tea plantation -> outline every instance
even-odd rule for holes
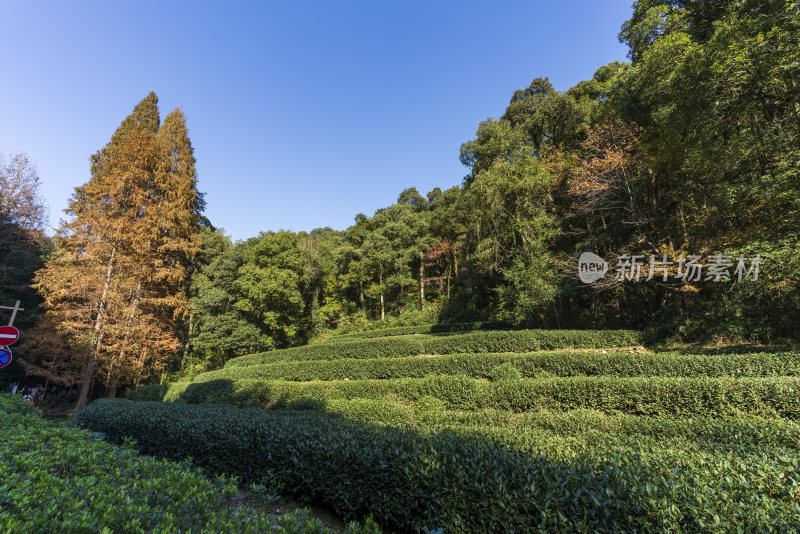
[[[271,491],[328,506],[344,518],[359,519],[372,515],[382,527],[395,531],[498,532],[800,532],[800,352],[654,352],[643,349],[640,334],[629,331],[505,331],[492,324],[472,324],[459,328],[409,327],[334,337],[322,342],[231,359],[223,369],[201,374],[188,381],[139,387],[125,400],[99,400],[80,414],[79,423],[119,444],[132,437],[141,453],[176,460],[188,459],[205,471],[267,486]]]
[[[16,395],[0,394],[0,532],[104,532],[230,532],[318,534],[330,532],[319,520],[305,518],[297,511],[276,518],[256,508],[231,505],[238,488],[234,478],[220,476],[211,478],[187,462],[178,463],[141,456],[127,443],[120,447],[103,442],[101,435],[67,425],[40,419],[38,410]],[[345,529],[350,534],[375,532],[376,528],[350,524]]]

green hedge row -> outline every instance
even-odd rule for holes
[[[675,417],[671,414],[660,416],[646,416],[617,413],[609,414],[597,410],[577,408],[566,412],[543,409],[520,413],[490,408],[467,411],[459,410],[448,410],[445,402],[430,396],[422,396],[412,403],[379,399],[328,399],[323,401],[305,398],[279,403],[275,408],[330,413],[375,424],[399,426],[411,425],[426,429],[467,427],[477,429],[502,426],[519,429],[547,430],[563,435],[579,435],[593,430],[605,435],[651,436],[660,439],[686,438],[724,444],[728,447],[755,447],[768,446],[800,449],[800,424],[792,420],[771,418],[767,419],[752,416],[731,418],[695,417]]]
[[[800,378],[790,377],[764,378],[606,377],[580,377],[513,380],[485,383],[467,377],[449,376],[431,376],[420,379],[373,380],[305,383],[283,381],[222,379],[198,383],[181,382],[140,388],[130,395],[131,400],[180,400],[190,403],[224,403],[240,406],[280,407],[289,402],[305,399],[323,402],[333,399],[382,399],[414,402],[424,397],[439,399],[450,409],[474,410],[490,408],[520,412],[548,409],[564,411],[580,408],[644,415],[693,415],[724,416],[746,414],[800,419]]]
[[[366,399],[362,398],[350,399],[330,399],[323,401],[307,398],[281,404],[280,407],[284,407],[289,410],[296,410],[320,412],[340,415],[347,418],[370,422],[383,425],[402,426],[412,424],[415,420],[413,408],[405,404],[384,399]]]
[[[549,431],[560,436],[595,437],[604,441],[610,435],[627,436],[639,441],[646,437],[662,442],[668,440],[685,440],[709,447],[748,451],[772,448],[800,449],[800,423],[784,419],[766,419],[752,416],[717,418],[713,417],[677,418],[673,416],[645,416],[625,414],[606,414],[594,410],[578,409],[565,412],[556,412],[549,410],[521,413],[490,409],[467,411],[444,410],[440,403],[431,402],[429,397],[414,402],[413,408],[398,402],[371,399],[333,400],[325,402],[300,400],[288,403],[287,409],[321,411],[375,424],[397,426],[411,425],[428,431],[438,429],[470,429],[476,432],[485,432],[491,428],[502,428],[522,434],[540,435],[542,431]]]
[[[479,352],[521,352],[565,348],[598,348],[632,346],[641,344],[643,338],[639,332],[624,330],[523,330],[513,331],[476,332],[446,336],[419,336],[395,337],[361,340],[344,340],[333,343],[319,343],[249,355],[229,360],[224,367],[247,366],[279,361],[302,360],[330,360],[346,358],[359,358],[400,357],[427,354],[445,354]]]
[[[367,339],[404,335],[421,334],[436,334],[464,332],[482,330],[502,330],[512,328],[509,323],[501,321],[487,321],[483,322],[476,322],[420,325],[416,326],[406,326],[386,328],[336,335],[328,339],[330,340],[341,339],[350,339],[354,338]]]
[[[525,377],[560,376],[800,376],[800,353],[767,353],[732,355],[695,355],[679,353],[649,353],[633,354],[622,352],[604,354],[599,351],[586,352],[554,352],[527,354],[492,353],[443,355],[435,357],[416,357],[326,360],[309,360],[293,362],[281,362],[243,367],[230,367],[197,375],[193,381],[200,382],[221,379],[274,379],[295,381],[385,379],[423,377],[430,374],[449,375],[463,375],[475,378],[492,378],[498,365],[511,364]]]
[[[686,448],[660,447],[649,442],[635,447],[609,438],[607,447],[593,451],[565,440],[552,442],[546,431],[533,440],[545,454],[536,454],[503,446],[499,441],[465,433],[429,433],[363,424],[327,414],[289,414],[219,405],[198,406],[176,403],[134,403],[122,400],[101,400],[80,413],[80,423],[118,442],[132,436],[141,452],[175,459],[191,457],[194,463],[215,472],[237,475],[247,482],[267,480],[275,486],[289,488],[300,498],[323,501],[345,517],[360,517],[371,513],[384,526],[407,531],[424,531],[441,528],[449,532],[789,532],[800,527],[800,509],[797,504],[800,468],[797,454],[785,450],[747,455],[695,450],[687,443]]]
[[[37,414],[26,414],[28,406],[19,395],[0,395],[0,532],[124,533],[159,532],[273,532],[277,534],[301,533],[316,534],[330,531],[317,520],[308,520],[295,513],[276,518],[251,508],[239,508],[230,506],[238,488],[233,480],[208,478],[188,463],[176,464],[169,461],[139,456],[131,446],[118,447],[104,442],[94,433],[40,419]],[[350,525],[347,532],[375,532]]]
[[[548,431],[561,436],[585,436],[590,433],[606,439],[610,436],[629,436],[638,440],[645,436],[660,440],[684,440],[699,444],[728,449],[760,450],[766,448],[780,448],[800,450],[800,423],[784,419],[766,419],[754,416],[717,418],[712,417],[676,418],[670,415],[662,416],[647,416],[624,414],[606,414],[594,410],[578,409],[567,412],[556,412],[544,410],[519,414],[507,411],[490,409],[477,411],[438,411],[414,415],[415,419],[409,421],[428,429],[441,428],[469,428],[481,431],[493,427],[502,427],[519,432],[532,432]]]
[[[287,404],[287,409],[321,411],[375,424],[396,426],[413,425],[426,430],[439,429],[470,428],[480,432],[492,427],[502,427],[521,432],[546,430],[562,436],[584,436],[591,433],[604,439],[609,435],[630,436],[638,440],[645,436],[660,440],[672,440],[681,439],[731,449],[755,450],[766,447],[800,450],[800,424],[792,420],[749,416],[720,418],[704,417],[647,416],[624,414],[605,414],[596,410],[578,409],[562,412],[548,410],[520,413],[494,409],[467,411],[445,410],[441,402],[426,396],[415,402],[413,408],[405,404],[384,400],[363,399],[319,401],[298,400]]]

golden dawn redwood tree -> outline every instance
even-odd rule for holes
[[[178,110],[170,114],[161,125],[156,94],[150,93],[122,123],[106,146],[92,156],[91,180],[76,189],[66,211],[71,219],[62,222],[56,236],[57,250],[52,259],[37,273],[36,284],[48,313],[57,318],[59,330],[85,360],[83,383],[75,410],[85,406],[91,384],[99,378],[112,393],[120,383],[138,383],[141,378],[161,368],[168,354],[177,351],[179,344],[174,331],[174,320],[187,309],[184,285],[190,264],[200,248],[198,225],[203,204],[196,187],[195,161],[183,114]]]

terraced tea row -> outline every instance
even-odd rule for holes
[[[800,419],[800,377],[756,378],[626,377],[579,377],[497,381],[489,384],[465,377],[431,376],[423,378],[380,380],[299,382],[242,379],[234,380],[222,379],[205,382],[147,386],[136,391],[130,398],[137,400],[181,400],[191,403],[227,403],[239,406],[271,406],[304,399],[323,402],[330,399],[389,399],[412,403],[426,396],[443,401],[447,408],[469,410],[492,408],[521,412],[546,408],[561,411],[579,408],[590,408],[608,412],[619,411],[632,414],[719,415],[755,414]]]
[[[389,328],[384,328],[337,335],[330,338],[327,341],[343,339],[369,339],[402,335],[421,334],[445,334],[462,333],[472,331],[500,330],[509,329],[509,323],[498,321],[486,321],[484,322],[452,323],[448,324],[433,324],[414,326],[404,326]]]
[[[605,413],[599,410],[577,408],[567,411],[540,409],[519,413],[499,409],[465,410],[448,410],[445,402],[430,396],[425,396],[412,403],[380,399],[368,399],[364,398],[346,399],[337,398],[322,400],[304,398],[275,405],[269,413],[279,413],[283,410],[299,419],[319,413],[333,414],[352,420],[357,420],[384,426],[413,426],[426,430],[459,428],[479,432],[502,428],[524,433],[530,430],[545,430],[561,436],[583,435],[590,431],[601,437],[611,433],[633,437],[647,436],[660,440],[679,438],[715,448],[755,448],[763,446],[796,448],[800,446],[800,426],[797,422],[786,419],[745,416],[718,418],[702,416],[678,417],[671,415],[648,416],[617,413]]]
[[[83,423],[116,436],[142,436],[144,450],[176,457],[192,456],[211,469],[248,476],[264,475],[303,497],[321,499],[345,515],[374,514],[384,526],[407,530],[441,527],[473,531],[650,532],[707,530],[717,520],[718,530],[790,532],[800,525],[800,487],[796,470],[800,463],[800,353],[689,354],[680,352],[653,352],[638,348],[642,337],[633,332],[553,331],[500,331],[456,333],[391,329],[374,338],[341,337],[312,345],[239,358],[222,369],[198,375],[192,381],[142,387],[131,398],[180,402],[103,404]],[[262,408],[238,410],[224,404]]]
[[[800,353],[715,354],[707,355],[676,353],[644,353],[597,351],[563,351],[526,354],[498,353],[442,355],[434,357],[412,357],[388,358],[289,361],[239,367],[230,367],[200,374],[193,382],[204,382],[223,379],[256,379],[297,381],[420,378],[433,374],[442,375],[461,375],[474,378],[495,379],[509,372],[530,378],[546,376],[647,376],[740,377],[800,376]]]
[[[259,508],[268,502],[262,499],[259,506],[230,506],[239,488],[233,480],[208,477],[187,462],[176,463],[140,455],[130,444],[120,447],[102,441],[98,435],[72,425],[41,419],[39,410],[29,405],[21,395],[0,394],[0,533],[97,533],[236,532],[242,534],[320,534],[338,532],[324,527],[318,520],[302,519],[295,513],[279,517]],[[345,530],[352,534],[374,534],[376,529],[351,526]]]
[[[194,462],[214,472],[238,475],[246,482],[268,478],[273,484],[301,497],[321,500],[346,517],[359,517],[371,512],[382,525],[410,531],[439,528],[476,531],[577,532],[694,532],[710,530],[756,532],[791,532],[800,528],[798,497],[800,461],[795,440],[760,434],[763,424],[740,421],[730,428],[746,435],[753,445],[718,450],[681,434],[692,430],[690,425],[666,439],[657,436],[630,436],[595,427],[579,432],[580,417],[566,423],[576,434],[565,435],[541,428],[525,429],[491,426],[476,430],[423,431],[368,425],[325,414],[274,412],[225,406],[199,406],[176,403],[151,403],[116,400],[97,402],[81,414],[80,423],[117,441],[133,436],[142,452],[170,458],[192,457]],[[660,419],[622,419],[620,425],[639,426],[656,435]],[[712,441],[726,423],[711,420],[703,425]],[[794,423],[782,423],[785,433],[798,435]]]
[[[521,330],[507,331],[475,332],[445,336],[402,336],[365,339],[344,340],[332,343],[317,343],[234,358],[226,363],[225,367],[249,366],[280,361],[331,360],[346,358],[357,358],[361,359],[412,356],[426,354],[522,352],[571,348],[601,348],[634,346],[642,344],[642,336],[639,332],[623,330],[595,331],[591,330]]]

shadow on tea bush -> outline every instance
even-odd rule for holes
[[[715,521],[724,521],[733,531],[760,532],[791,532],[800,526],[793,489],[799,485],[797,458],[733,457],[721,463],[707,461],[707,456],[688,450],[682,453],[681,468],[668,476],[648,460],[610,449],[598,456],[567,448],[560,460],[513,449],[484,436],[446,431],[435,433],[356,422],[337,415],[298,411],[269,412],[225,406],[100,400],[80,413],[80,425],[105,433],[115,442],[134,437],[142,453],[177,459],[192,457],[195,464],[214,472],[239,476],[244,483],[267,481],[292,490],[299,499],[323,501],[344,517],[357,518],[371,514],[384,526],[405,531],[419,531],[426,527],[466,532],[626,532],[703,531]],[[746,474],[749,490],[735,479]],[[781,471],[784,481],[774,478]]]

